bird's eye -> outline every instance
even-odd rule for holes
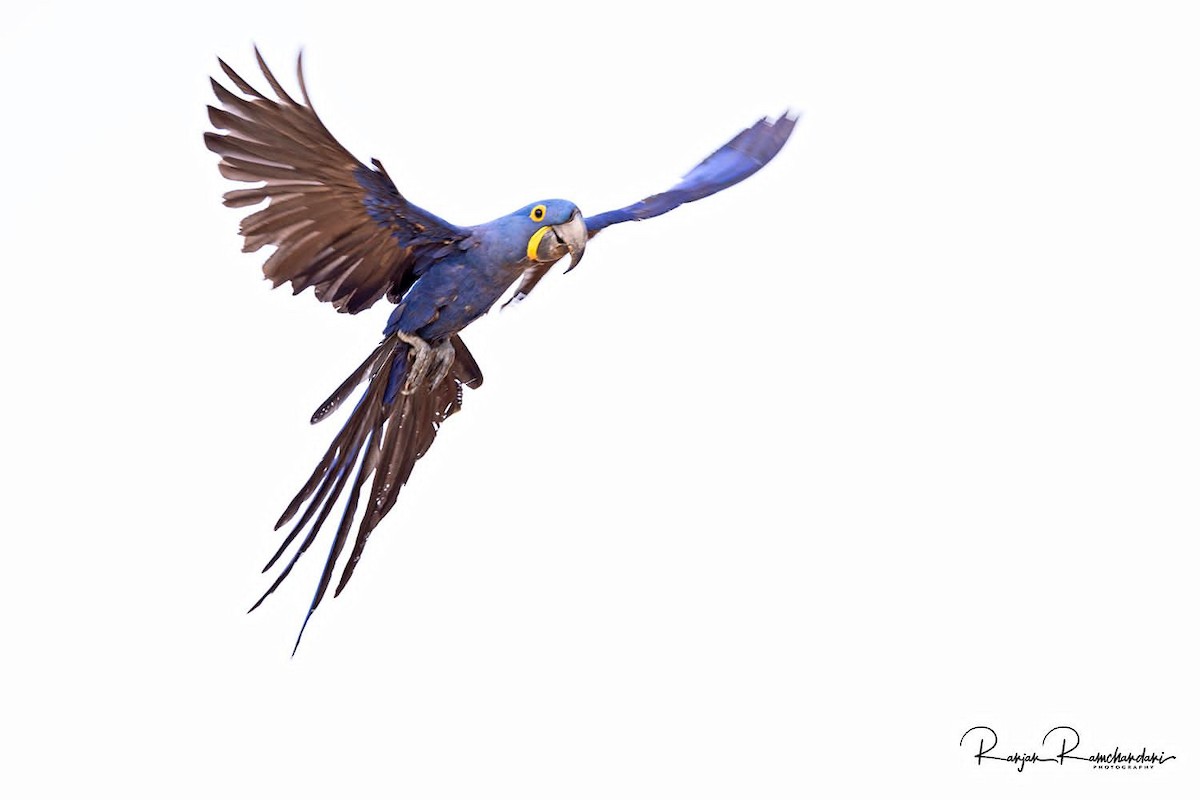
[[[530,217],[533,221],[538,222],[542,221],[544,219],[546,212],[546,206],[542,204],[538,204],[530,211]]]

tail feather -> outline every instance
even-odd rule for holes
[[[376,372],[381,362],[392,354],[388,351],[396,344],[390,340],[385,340],[372,353],[336,390],[331,396],[318,407],[311,417],[310,424],[316,424],[339,408],[355,389],[365,380]]]
[[[350,556],[344,568],[335,592],[335,597],[339,595],[349,580],[360,558],[370,534],[394,504],[400,489],[407,481],[420,454],[415,445],[420,427],[420,420],[433,418],[428,410],[430,393],[415,392],[404,398],[405,409],[400,419],[390,421],[383,441],[382,452],[387,454],[381,469],[376,463],[370,497],[370,502],[364,513],[364,518]]]
[[[327,488],[327,478],[344,461],[355,458],[361,446],[364,425],[370,421],[370,410],[363,407],[372,403],[370,386],[360,400],[351,416],[338,434],[304,486],[293,499],[275,525],[276,531],[287,523],[316,490],[319,497],[314,499],[314,503],[319,502],[320,488]],[[382,366],[387,363],[389,372],[392,361],[397,357],[406,357],[408,347],[394,337],[388,337],[376,350],[313,414],[314,423],[321,420],[339,406],[347,395],[369,375],[373,387]],[[364,371],[367,366],[373,367]]]
[[[286,551],[290,544],[311,519],[317,510],[321,510],[322,514],[285,571],[285,576],[295,561],[307,548],[320,528],[348,479],[350,469],[357,458],[357,448],[347,448],[346,443],[356,441],[362,434],[367,419],[362,419],[352,426],[348,422],[331,446],[329,451],[302,492],[291,504],[298,509],[305,499],[309,500],[308,505],[301,517],[263,569],[266,573]],[[293,515],[286,512],[276,529]],[[331,498],[331,502],[325,502],[327,497]]]
[[[359,510],[360,495],[370,482],[355,541],[333,594],[340,595],[352,575],[370,535],[394,505],[415,464],[429,449],[442,422],[461,408],[464,387],[475,388],[482,384],[482,372],[458,336],[452,338],[456,358],[445,380],[436,388],[426,385],[389,400],[387,389],[393,371],[405,372],[411,357],[410,348],[395,335],[387,337],[312,415],[314,424],[329,415],[365,380],[368,385],[354,409],[301,490],[291,501],[275,528],[286,525],[303,507],[300,517],[263,571],[267,571],[281,558],[306,526],[310,529],[278,576],[250,610],[258,607],[280,585],[313,542],[355,473],[322,573],[296,643],[297,648],[310,617],[325,596]]]

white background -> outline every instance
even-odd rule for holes
[[[1196,544],[1200,474],[1200,244],[1200,50],[1188,3],[786,4],[754,2],[670,9],[650,3],[342,3],[25,5],[6,11],[0,43],[5,374],[0,789],[4,797],[272,797],[555,798],[971,796],[1194,797],[1197,782]],[[387,307],[349,317],[260,280],[263,253],[243,256],[223,182],[201,140],[217,54],[251,77],[253,40],[288,84],[303,45],[312,97],[327,124],[360,158],[379,157],[411,200],[460,224],[487,220],[541,197],[568,197],[593,214],[662,189],[747,123],[791,106],[806,115],[777,161],[741,186],[657,220],[606,231],[572,275],[552,274],[518,310],[484,318],[466,336],[488,379],[443,433],[371,543],[347,593],[318,610],[296,659],[288,656],[328,540],[259,612],[243,614],[268,581],[257,572],[279,540],[270,528],[340,423],[309,427],[308,415],[376,343]],[[1037,750],[1046,730],[1066,723],[1080,730],[1084,750],[1165,750],[1179,759],[1149,773],[1104,773],[1084,765],[976,766],[957,741],[974,724],[996,728],[1003,752]]]

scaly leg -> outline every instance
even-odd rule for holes
[[[452,342],[448,339],[435,348],[433,354],[433,368],[430,389],[436,389],[447,376],[455,360],[455,352]]]
[[[451,341],[447,340],[436,346],[432,346],[426,341],[418,336],[397,331],[397,336],[412,348],[414,354],[402,393],[406,395],[411,394],[423,383],[426,377],[431,377],[430,389],[436,389],[448,374],[454,360],[454,349]]]

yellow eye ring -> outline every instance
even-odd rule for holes
[[[530,219],[536,222],[540,222],[544,219],[546,212],[546,206],[543,204],[538,204],[530,211]]]

